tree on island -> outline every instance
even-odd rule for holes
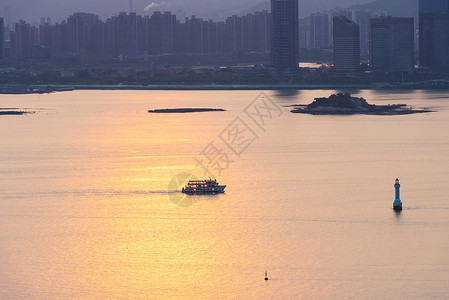
[[[307,105],[293,105],[294,109],[290,111],[293,113],[299,113],[320,115],[321,114],[325,115],[334,114],[361,114],[384,115],[400,115],[418,113],[426,113],[432,111],[428,109],[415,109],[404,104],[400,104],[378,105],[370,104],[363,98],[352,97],[349,93],[337,93],[339,94],[334,94],[328,97],[315,98],[313,102]]]
[[[313,102],[306,106],[309,110],[317,107],[331,107],[340,108],[355,109],[360,108],[371,109],[376,106],[370,104],[363,98],[352,97],[349,93],[337,93],[339,94],[334,94],[327,98],[325,97],[315,98]]]

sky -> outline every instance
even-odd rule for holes
[[[7,18],[7,13],[5,8],[10,7],[11,11],[11,18],[14,22],[19,19],[23,19],[30,23],[37,23],[41,17],[51,17],[53,21],[59,21],[66,18],[75,12],[90,12],[98,14],[101,19],[105,19],[120,12],[129,10],[129,0],[0,0],[0,15]],[[251,12],[262,3],[266,4],[270,1],[264,0],[147,0],[133,0],[133,6],[135,11],[139,14],[152,14],[153,11],[170,11],[174,12],[181,9],[185,12],[187,16],[195,15],[199,17],[218,19],[234,14],[240,15],[244,13]],[[354,4],[371,2],[371,0],[300,0],[300,15],[305,16],[315,12],[321,11],[337,7],[348,7]],[[143,11],[146,6],[152,7],[149,10]]]

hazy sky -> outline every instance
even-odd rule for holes
[[[38,22],[42,16],[51,17],[53,21],[58,21],[65,18],[75,12],[92,12],[97,14],[103,19],[116,14],[121,11],[128,11],[129,5],[129,0],[0,0],[0,15],[6,17],[5,12],[5,7],[11,7],[11,12],[12,20],[15,21],[21,18],[31,23]],[[187,16],[194,14],[201,17],[210,18],[216,18],[225,17],[232,14],[239,14],[249,11],[259,4],[268,1],[260,0],[150,0],[133,0],[134,11],[140,14],[150,14],[154,10],[169,11],[184,10]],[[320,11],[336,7],[347,7],[353,4],[371,2],[371,0],[300,0],[300,15],[307,15],[313,12]],[[144,8],[153,2],[159,4],[144,13]]]

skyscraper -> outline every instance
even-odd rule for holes
[[[269,41],[270,37],[270,22],[271,20],[269,11],[263,11],[261,12],[256,12],[253,14],[248,14],[242,17],[242,48],[245,52],[256,51],[269,51],[270,49]]]
[[[307,49],[311,48],[310,42],[311,40],[311,36],[310,32],[311,30],[310,19],[310,15],[309,17],[301,18],[299,20],[299,36],[300,34],[299,41],[300,49]]]
[[[70,53],[78,55],[84,57],[86,53],[86,37],[87,29],[99,21],[99,17],[96,15],[88,13],[76,13],[68,18],[67,23],[67,46]]]
[[[371,11],[369,10],[359,10],[354,12],[354,21],[359,25],[360,29],[360,39],[361,51],[362,55],[366,55],[368,54],[369,44],[369,21],[372,15]]]
[[[186,21],[187,27],[187,52],[193,54],[204,54],[205,44],[204,36],[204,32],[207,30],[205,25],[205,21],[201,18],[197,18],[196,16],[192,16],[191,18]]]
[[[326,14],[314,14],[310,16],[310,40],[311,38],[310,44],[311,48],[321,48],[321,49],[329,47],[329,16]]]
[[[31,26],[24,21],[19,19],[19,22],[15,24],[15,30],[11,37],[11,41],[12,45],[11,44],[14,59],[19,60],[29,58],[31,54],[31,50],[32,46],[36,45],[34,40],[35,34],[33,33],[37,32],[35,27]]]
[[[373,71],[384,72],[411,72],[414,67],[414,18],[384,17],[370,19],[370,66]]]
[[[334,72],[341,73],[352,74],[358,72],[360,65],[360,30],[358,25],[347,18],[343,16],[338,16],[333,18],[333,46],[334,68]]]
[[[294,74],[298,68],[299,47],[298,0],[271,0],[272,25],[271,54],[271,62],[275,69],[275,74],[278,79],[281,80]]]
[[[336,8],[335,9],[331,9],[329,12],[329,21],[330,35],[331,45],[333,42],[333,21],[334,17],[345,17],[351,20],[353,20],[353,15],[351,10],[350,9],[346,9]]]
[[[2,64],[4,63],[5,53],[5,48],[4,43],[5,45],[5,40],[4,31],[5,33],[4,26],[4,19],[2,18],[0,18],[0,64]]]
[[[419,0],[419,37],[420,65],[425,68],[428,68],[434,71],[445,72],[449,72],[449,0]]]
[[[231,16],[226,19],[225,40],[225,45],[227,52],[231,53],[239,51],[242,47],[242,22],[241,18],[235,15]]]

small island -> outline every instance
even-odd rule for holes
[[[204,108],[176,108],[172,109],[161,109],[149,110],[148,113],[185,113],[204,112],[208,112],[225,111],[224,109]]]
[[[291,105],[295,108],[290,112],[297,113],[319,115],[333,115],[356,114],[379,115],[402,115],[420,113],[428,113],[433,111],[426,109],[418,109],[408,106],[405,104],[400,104],[378,105],[370,104],[363,98],[352,97],[349,93],[344,94],[340,93],[338,94],[334,94],[329,97],[317,98],[311,103],[307,105]]]
[[[23,115],[31,113],[35,113],[33,112],[22,111],[10,108],[0,108],[0,116],[3,115]]]

